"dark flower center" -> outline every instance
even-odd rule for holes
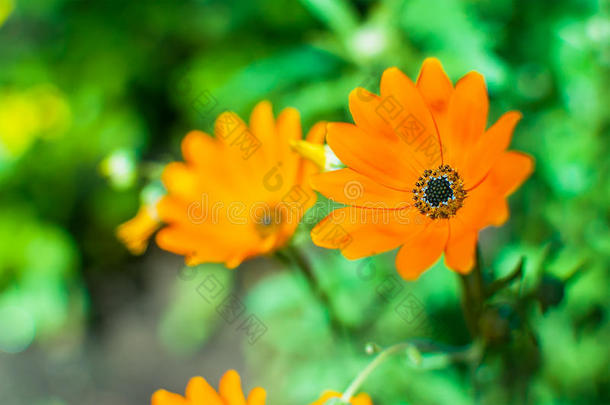
[[[417,181],[413,190],[413,198],[415,207],[423,214],[433,219],[447,219],[453,216],[462,206],[467,193],[464,189],[462,180],[458,173],[448,165],[441,165],[437,169],[429,170],[425,170],[422,175]]]
[[[448,180],[446,175],[439,178],[433,178],[428,181],[428,185],[424,190],[424,199],[429,203],[431,207],[438,207],[440,203],[446,203],[450,199],[454,198],[454,194],[451,186],[451,182]]]
[[[256,208],[252,214],[253,222],[257,231],[262,238],[265,238],[276,232],[280,229],[285,218],[285,213],[282,206],[278,205],[266,205]]]

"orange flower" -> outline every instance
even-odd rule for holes
[[[484,78],[477,72],[468,73],[453,86],[437,58],[425,59],[416,84],[396,68],[388,68],[381,78],[380,96],[359,88],[350,93],[350,108],[355,124],[341,123],[328,124],[327,143],[347,168],[317,175],[312,180],[313,187],[328,197],[347,206],[334,211],[313,229],[312,238],[317,245],[329,248],[340,248],[346,258],[355,259],[401,247],[396,258],[397,270],[406,279],[415,279],[444,253],[447,266],[461,273],[468,273],[474,266],[478,230],[490,225],[499,226],[507,220],[509,214],[506,197],[516,190],[533,171],[533,159],[526,154],[507,150],[515,126],[522,116],[519,112],[508,112],[487,130],[488,98]]]
[[[329,399],[336,398],[340,398],[342,394],[338,392],[332,391],[326,391],[319,399],[311,404],[309,405],[325,405]],[[372,401],[368,395],[364,393],[361,393],[354,397],[350,400],[349,404],[354,405],[372,405]]]
[[[253,389],[249,394],[246,400],[242,390],[239,374],[234,370],[229,370],[222,376],[219,386],[218,393],[203,377],[193,377],[189,382],[186,389],[186,397],[163,390],[158,390],[152,395],[151,405],[265,405],[266,391],[259,387]]]
[[[191,131],[182,142],[182,152],[186,162],[169,163],[161,178],[169,193],[157,205],[161,220],[167,224],[156,236],[157,244],[163,249],[186,256],[187,264],[193,265],[205,262],[223,262],[228,268],[234,268],[247,258],[268,253],[284,245],[293,234],[305,210],[315,203],[315,194],[303,180],[319,170],[314,163],[300,157],[289,145],[303,138],[299,113],[293,108],[284,109],[275,121],[269,101],[258,103],[251,115],[249,128],[236,114],[228,112],[220,115],[215,124],[215,139],[200,131]],[[325,123],[319,123],[311,129],[306,138],[310,142],[322,144],[325,133]]]

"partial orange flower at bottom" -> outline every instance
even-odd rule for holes
[[[222,376],[217,392],[203,377],[193,377],[189,382],[186,389],[186,397],[163,390],[158,390],[152,395],[151,405],[265,405],[266,393],[264,389],[257,387],[251,391],[246,399],[243,393],[239,374],[234,370],[229,370]]]
[[[321,405],[330,404],[329,400],[335,398],[339,399],[342,394],[338,392],[334,391],[325,391],[322,395],[318,400],[309,405]],[[361,393],[350,399],[349,404],[354,405],[372,405],[372,402],[369,396],[365,393]],[[338,404],[342,404],[339,401]]]
[[[193,377],[189,382],[186,389],[186,396],[183,396],[163,390],[156,391],[152,396],[151,405],[265,405],[266,396],[266,392],[263,388],[257,387],[252,390],[246,398],[242,390],[240,376],[235,370],[229,370],[222,376],[217,392],[203,377]],[[325,405],[331,398],[341,398],[341,393],[331,391],[327,391],[316,401],[309,405]],[[361,393],[350,400],[350,405],[372,405],[371,400],[367,394]]]

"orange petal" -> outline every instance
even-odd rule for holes
[[[445,263],[449,268],[464,274],[470,272],[474,266],[476,259],[477,230],[471,230],[454,234],[452,225],[454,225],[453,221],[450,221],[450,232],[449,237],[445,251]]]
[[[480,186],[473,190],[469,191],[465,201],[463,207],[459,209],[454,217],[450,219],[452,228],[451,232],[456,237],[464,232],[469,232],[473,230],[479,230],[493,224],[501,224],[505,219],[505,214],[502,209],[502,202],[505,198],[498,195],[498,193],[486,184]]]
[[[355,125],[344,123],[329,123],[328,128],[327,143],[342,162],[354,170],[374,180],[391,188],[402,190],[410,190],[420,174],[415,172],[400,153],[400,145],[401,141],[397,139],[393,141],[380,137],[368,134]]]
[[[171,225],[164,228],[157,233],[156,238],[157,245],[163,249],[186,257],[186,261],[188,265],[195,265],[206,262],[217,263],[226,263],[227,267],[232,268],[237,266],[244,258],[257,252],[257,247],[262,247],[259,240],[253,238],[254,242],[250,241],[240,242],[237,238],[244,239],[241,234],[236,234],[234,239],[230,239],[214,233],[214,229],[210,229],[208,234],[196,231],[183,224],[181,225]]]
[[[433,164],[432,160],[439,157],[438,148],[438,140],[435,134],[430,142],[422,124],[399,105],[396,96],[388,96],[384,98],[368,92],[363,89],[357,88],[350,93],[350,110],[357,126],[375,139],[382,138],[388,142],[394,148],[396,153],[400,158],[402,165],[410,169],[413,173],[418,175]],[[397,108],[403,113],[394,113]]]
[[[486,85],[483,76],[476,72],[470,72],[459,80],[449,103],[449,125],[451,132],[449,136],[443,138],[443,142],[445,157],[445,162],[460,171],[468,165],[469,153],[485,131],[488,111],[488,101]]]
[[[417,81],[417,87],[438,125],[438,118],[446,115],[448,111],[449,101],[453,92],[453,84],[446,74],[439,60],[435,58],[428,58],[424,60]]]
[[[326,136],[327,131],[326,127],[328,123],[325,121],[321,121],[313,125],[306,136],[306,141],[316,144],[323,144]]]
[[[424,60],[417,81],[417,87],[431,112],[440,136],[443,161],[444,162],[444,156],[447,152],[446,140],[451,134],[448,117],[449,103],[454,90],[453,84],[446,74],[439,60],[435,58],[428,58]]]
[[[532,174],[534,167],[534,159],[530,156],[524,153],[515,151],[508,151],[501,155],[490,171],[484,182],[489,184],[497,190],[502,196],[507,196],[511,194]]]
[[[372,401],[370,397],[365,393],[361,393],[356,396],[352,398],[350,402],[351,402],[352,405],[372,405]]]
[[[200,246],[207,246],[207,241],[202,239],[199,235],[174,225],[170,225],[160,230],[156,236],[156,242],[159,247],[165,250],[182,255],[190,255],[194,254]],[[220,254],[216,251],[214,256],[211,261],[220,262],[223,260],[224,256]]]
[[[204,236],[216,236],[220,239],[225,238],[243,243],[245,240],[243,236],[253,232],[253,221],[254,214],[263,213],[271,208],[263,203],[256,207],[237,201],[232,202],[214,201],[205,199],[189,201],[183,200],[169,195],[163,197],[157,204],[157,208],[160,218],[168,224],[180,224],[194,233],[198,233]]]
[[[404,208],[412,203],[412,194],[406,192],[390,189],[351,169],[347,168],[323,173],[313,176],[310,181],[314,189],[334,201],[353,206],[381,209],[389,209]]]
[[[310,404],[311,405],[324,405],[329,399],[334,398],[340,398],[342,394],[338,392],[334,391],[325,391],[318,400],[317,400]]]
[[[297,176],[295,192],[302,194],[302,199],[295,194],[295,198],[299,198],[299,201],[303,201],[302,206],[303,212],[315,204],[317,197],[311,188],[309,182],[310,177],[320,171],[320,169],[317,164],[305,158],[301,158]],[[312,144],[319,145],[323,144],[326,136],[326,122],[318,122],[311,128],[306,137],[306,140]],[[292,193],[285,194],[287,195],[289,201]],[[285,197],[283,201],[287,201]]]
[[[187,199],[195,198],[200,188],[199,178],[194,171],[190,169],[185,163],[179,162],[172,162],[165,167],[161,176],[161,179],[165,187],[170,194]]]
[[[268,162],[276,163],[279,158],[278,153],[279,153],[277,145],[278,140],[271,103],[268,101],[260,101],[254,108],[250,116],[250,129],[254,136],[263,143],[260,152],[265,155],[265,157]]]
[[[342,393],[334,391],[325,391],[318,400],[309,405],[323,405],[327,403],[327,401],[333,398],[340,398],[342,395]],[[361,393],[350,399],[349,403],[352,405],[372,405],[372,402],[369,396],[365,393]]]
[[[225,373],[221,379],[219,386],[219,393],[226,403],[226,405],[247,405],[242,390],[240,378],[238,373],[234,370],[230,370]]]
[[[422,230],[429,221],[416,210],[412,209],[394,210],[377,210],[352,207],[346,207],[335,210],[315,226],[311,233],[312,240],[316,245],[331,249],[340,249],[345,257],[352,260],[384,252],[395,248],[409,240]]]
[[[407,242],[399,251],[396,258],[396,265],[399,273],[405,280],[415,280],[426,270],[432,266],[440,257],[446,245],[449,230],[447,222],[442,220],[435,220]]]
[[[438,129],[431,113],[420,92],[412,81],[396,67],[387,69],[383,73],[380,86],[381,95],[385,108],[380,109],[380,113],[387,119],[391,120],[398,134],[414,153],[407,158],[419,164],[420,174],[422,170],[441,165],[441,157],[440,140]]]
[[[478,230],[490,225],[500,226],[508,219],[509,213],[506,198],[523,183],[532,172],[533,168],[533,159],[529,156],[520,152],[510,151],[504,153],[497,161],[483,181],[473,189],[469,191],[463,206],[452,220],[457,222],[453,226],[456,234],[470,230]]]
[[[189,405],[187,401],[181,396],[177,394],[169,392],[165,390],[157,390],[153,395],[151,399],[151,405]]]
[[[491,168],[498,159],[506,150],[510,144],[513,133],[515,127],[522,117],[522,113],[515,111],[511,111],[503,115],[486,131],[472,150],[468,154],[469,157],[468,162],[461,173],[465,181],[467,187],[478,184]]]
[[[221,399],[214,388],[210,386],[208,382],[204,378],[200,377],[192,377],[187,386],[186,392],[186,396],[188,400],[195,404],[202,404],[204,403],[208,405],[224,405]]]
[[[388,138],[390,140],[397,140],[397,135],[394,130],[394,125],[398,124],[390,116],[386,116],[383,111],[384,107],[383,100],[380,96],[374,94],[363,88],[356,88],[349,93],[349,109],[355,123],[358,127],[370,135],[377,137],[379,136]]]
[[[128,249],[132,254],[137,255],[143,254],[148,246],[148,242],[153,233],[161,226],[154,207],[146,206],[142,206],[139,210],[135,217],[120,225],[117,229],[117,237]]]
[[[278,117],[276,126],[279,138],[277,142],[279,150],[276,164],[280,165],[281,170],[287,181],[292,184],[295,182],[298,168],[300,160],[300,156],[291,147],[291,141],[297,141],[302,139],[302,129],[299,111],[290,107],[283,110]]]
[[[193,130],[188,133],[181,142],[181,148],[183,156],[188,163],[196,167],[206,166],[205,163],[207,162],[219,153],[219,146],[218,141],[214,139],[209,135],[201,131]]]
[[[240,187],[243,186],[245,190],[252,177],[259,177],[268,170],[272,163],[266,162],[264,149],[262,146],[262,141],[252,133],[250,129],[240,117],[235,112],[224,112],[218,116],[215,122],[214,131],[216,138],[219,139],[222,146],[222,153],[220,157],[225,161],[223,167],[230,164],[232,173],[238,174],[232,181],[232,185]],[[237,182],[241,179],[241,183]]]
[[[247,405],[263,405],[265,404],[266,396],[266,392],[263,388],[257,387],[256,386],[249,394],[247,400]]]

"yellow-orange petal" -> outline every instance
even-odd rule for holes
[[[470,230],[463,232],[454,234],[452,226],[454,221],[450,221],[449,231],[449,237],[445,251],[445,262],[447,267],[463,274],[470,272],[474,266],[476,261],[476,247],[478,230]]]
[[[184,256],[188,265],[196,265],[204,262],[217,263],[227,263],[236,253],[236,248],[225,242],[219,241],[212,236],[207,237],[182,226],[176,225],[169,225],[158,232],[156,236],[156,242],[159,247],[165,250]]]
[[[407,280],[415,280],[425,271],[433,265],[440,257],[447,243],[449,229],[447,221],[443,220],[437,220],[432,222],[402,246],[397,255],[396,260],[396,264],[397,270],[402,277]]]
[[[311,177],[310,181],[313,188],[328,198],[334,201],[353,206],[380,209],[391,209],[404,208],[410,205],[412,201],[412,195],[411,193],[388,188],[373,180],[348,168],[321,173]]]
[[[219,151],[219,142],[204,132],[196,130],[188,132],[181,143],[182,154],[185,160],[194,167],[201,168],[207,167],[206,163],[211,159],[218,155]]]
[[[189,382],[186,389],[186,398],[194,405],[202,404],[211,405],[224,405],[224,404],[214,388],[202,377],[193,377]]]
[[[506,151],[511,141],[514,129],[522,117],[521,113],[517,111],[511,111],[502,115],[483,135],[472,149],[468,153],[468,162],[463,168],[461,173],[465,179],[469,180],[465,184],[478,184],[491,169],[500,156]]]
[[[120,225],[117,229],[117,237],[127,248],[133,255],[139,255],[144,253],[148,245],[149,239],[153,234],[161,225],[153,207],[147,206],[142,206],[139,210],[135,217]]]
[[[318,246],[333,249],[339,249],[346,258],[353,260],[391,250],[410,240],[418,234],[430,221],[414,209],[392,210],[376,210],[353,207],[346,207],[335,210],[315,226],[311,233],[312,241]]]
[[[302,130],[300,117],[300,113],[295,108],[287,107],[279,114],[276,125],[279,138],[277,143],[279,148],[278,160],[274,163],[280,166],[282,173],[287,182],[296,182],[300,159],[300,155],[291,148],[291,143],[302,139]]]
[[[351,399],[351,405],[372,405],[372,401],[368,394],[364,393],[360,393]]]
[[[185,398],[180,395],[163,390],[157,390],[153,395],[151,399],[151,405],[189,405]]]
[[[195,199],[202,197],[197,193],[201,188],[200,177],[184,163],[180,162],[171,162],[165,167],[161,176],[162,181],[169,194],[183,198],[188,200]]]
[[[250,131],[245,122],[235,112],[229,111],[225,111],[218,116],[214,124],[214,133],[216,137],[226,145],[230,143],[231,140],[245,131]]]
[[[263,388],[259,387],[255,387],[257,388],[252,389],[248,396],[247,401],[247,405],[263,405],[265,404],[266,396],[266,392]]]
[[[261,177],[270,167],[272,163],[267,163],[265,159],[265,152],[261,141],[252,132],[243,120],[234,112],[227,111],[220,114],[215,121],[214,132],[216,138],[220,140],[221,152],[218,156],[218,160],[223,160],[220,166],[229,170],[232,175],[231,184],[237,187],[244,187],[244,191],[251,187],[251,179]],[[219,169],[218,172],[221,173],[223,169]]]
[[[486,86],[483,76],[476,72],[470,72],[458,81],[449,103],[449,121],[450,135],[443,139],[444,162],[459,170],[468,165],[469,153],[479,140],[485,131],[489,105]],[[471,179],[464,179],[467,186],[472,186]]]
[[[246,402],[243,393],[241,385],[241,381],[238,373],[234,370],[228,370],[221,379],[219,386],[219,392],[221,396],[227,405],[246,405]]]
[[[420,174],[415,172],[400,153],[400,140],[391,141],[385,138],[372,136],[355,125],[344,123],[328,123],[327,143],[341,161],[355,171],[391,188],[402,190],[410,190]]]
[[[258,103],[251,112],[250,119],[250,129],[253,135],[262,143],[261,154],[264,154],[267,161],[276,162],[279,158],[279,149],[277,146],[277,135],[271,102],[265,100]]]

